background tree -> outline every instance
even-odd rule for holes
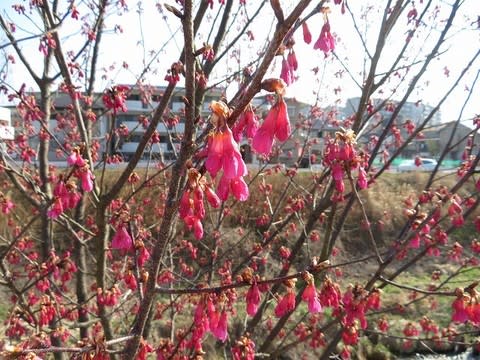
[[[51,353],[57,358],[145,358],[152,352],[160,359],[213,357],[218,353],[238,359],[266,356],[278,357],[290,350],[326,358],[335,353],[347,359],[363,337],[400,340],[407,348],[418,338],[429,344],[474,344],[480,321],[480,304],[475,282],[466,275],[478,273],[477,207],[479,202],[476,169],[480,157],[475,143],[479,117],[469,118],[471,128],[460,167],[446,173],[441,164],[448,153],[460,147],[453,136],[471,103],[478,76],[478,49],[447,63],[458,40],[475,42],[478,20],[472,17],[475,1],[384,1],[370,5],[302,0],[293,4],[279,1],[179,1],[156,5],[156,24],[144,22],[152,17],[150,4],[100,1],[43,1],[14,2],[0,13],[3,36],[2,91],[20,117],[14,141],[5,142],[7,149],[1,153],[2,189],[1,283],[11,304],[5,317],[4,356],[38,358]],[[438,167],[407,193],[394,194],[386,183],[405,178],[387,172],[393,162],[430,127],[437,112],[453,94],[459,111],[452,136],[439,154]],[[155,104],[153,111],[138,119],[144,131],[134,154],[125,162],[119,155],[119,137],[128,136],[128,129],[117,126],[116,118],[128,108],[127,98],[137,90],[145,104]],[[167,135],[176,155],[171,163],[152,158],[144,167],[137,166],[158,138],[157,127],[162,123],[173,130]],[[416,123],[400,116],[403,106],[431,94],[431,84],[436,84],[436,104]],[[308,114],[290,120],[285,97],[308,87],[315,98]],[[319,172],[299,171],[298,164],[315,146],[317,131],[336,129],[325,141],[316,161],[322,165]],[[347,118],[337,118],[332,104],[342,91],[360,98]],[[181,87],[184,105],[182,133],[178,133],[168,104]],[[246,167],[237,144],[244,136],[264,165]],[[282,164],[284,144],[295,140],[298,157],[291,167]],[[224,96],[210,103],[211,116],[202,118],[206,93],[212,88],[221,88]],[[264,115],[251,102],[258,93],[268,94],[272,105]],[[435,265],[434,256],[452,265],[426,281]],[[434,306],[453,310],[441,323],[431,315]],[[56,167],[47,156],[52,145],[67,167]],[[104,140],[96,136],[101,118],[109,118]],[[133,38],[138,46],[123,55],[119,45]],[[370,269],[359,277],[342,276],[342,270],[353,276],[359,266]],[[390,328],[399,312],[408,320]],[[407,275],[414,269],[419,281],[412,284]],[[345,251],[352,242],[359,252]],[[167,85],[159,94],[157,84]]]

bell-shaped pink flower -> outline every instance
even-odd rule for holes
[[[293,70],[290,65],[288,61],[284,58],[283,57],[282,64],[280,78],[285,82],[287,86],[288,86],[294,82]]]
[[[191,192],[189,189],[185,189],[183,194],[182,195],[179,205],[179,215],[181,219],[183,219],[187,217],[193,215],[193,200],[190,198]]]
[[[344,170],[342,166],[342,164],[337,162],[337,163],[332,164],[331,168],[332,174],[332,178],[336,181],[338,181],[343,180],[344,174]]]
[[[218,196],[210,187],[206,187],[205,192],[206,198],[208,202],[213,208],[217,208],[220,206],[221,202],[220,198]]]
[[[242,139],[243,134],[245,131],[247,139],[252,139],[256,133],[258,128],[258,119],[250,105],[247,111],[246,109],[240,116],[238,120],[232,130],[233,135],[236,142],[239,143]]]
[[[254,316],[258,310],[258,306],[260,302],[260,292],[258,286],[256,282],[254,282],[247,292],[246,296],[247,310],[247,314],[251,316]]]
[[[194,320],[195,326],[193,331],[193,335],[192,335],[195,340],[200,341],[208,330],[209,328],[209,323],[207,314],[205,313],[205,309],[204,305],[202,301],[200,301],[196,307],[195,309],[194,316]]]
[[[468,315],[467,311],[465,307],[465,302],[462,296],[456,298],[452,304],[452,310],[453,308],[452,316],[452,320],[453,322],[462,323],[462,324],[468,321]]]
[[[82,189],[86,192],[91,192],[93,189],[93,181],[94,177],[91,171],[88,167],[84,167],[81,172],[80,177],[81,175],[81,183]]]
[[[228,324],[228,318],[227,311],[223,310],[214,329],[211,329],[212,334],[219,340],[222,342],[225,342],[227,338],[228,334],[227,328]]]
[[[248,186],[244,180],[243,177],[239,177],[230,180],[230,186],[233,196],[239,201],[245,201],[248,199],[249,195],[249,190]]]
[[[197,187],[193,192],[194,196],[193,197],[194,213],[197,218],[202,219],[204,218],[205,214],[205,210],[204,203],[203,198],[204,200],[204,194],[201,188]]]
[[[296,55],[294,50],[292,49],[291,49],[287,56],[287,61],[291,69],[294,71],[298,70],[298,63]]]
[[[194,235],[197,240],[199,240],[203,237],[204,233],[203,226],[201,220],[195,216],[193,224]]]
[[[319,49],[323,51],[325,55],[326,56],[327,56],[329,52],[334,50],[335,48],[335,40],[330,31],[330,25],[328,20],[327,20],[322,27],[321,32],[319,37],[314,45],[314,49]]]
[[[364,168],[360,166],[358,170],[358,179],[357,184],[360,190],[361,189],[366,189],[368,186],[367,174]]]
[[[296,302],[295,297],[295,293],[290,289],[281,300],[280,300],[275,308],[274,313],[275,311],[275,316],[280,317],[281,317],[294,310],[295,308]]]
[[[51,206],[50,208],[47,212],[47,216],[50,218],[55,219],[57,218],[63,213],[64,209],[61,199],[59,197],[55,197],[54,201]]]
[[[113,249],[131,250],[133,247],[133,240],[127,230],[125,225],[121,224],[116,230],[116,232],[112,239],[112,243],[111,245]]]
[[[234,179],[229,179],[224,176],[222,176],[218,185],[217,190],[217,196],[223,201],[227,201],[230,191],[236,199],[240,201],[246,201],[249,196],[249,191],[248,186],[243,179],[243,177],[239,177]]]
[[[252,145],[254,150],[258,153],[266,155],[270,153],[273,143],[274,137],[280,141],[286,141],[289,137],[291,133],[290,121],[289,119],[287,105],[281,96],[275,105],[271,108],[262,125],[254,136]]]
[[[313,282],[309,284],[308,284],[304,290],[302,294],[302,300],[306,301],[308,304],[308,309],[310,313],[317,313],[322,311],[322,307],[319,301],[319,300],[316,289]]]

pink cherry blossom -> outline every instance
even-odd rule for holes
[[[112,245],[111,245],[113,249],[125,250],[129,250],[133,249],[133,240],[126,228],[125,224],[121,224],[116,230],[116,232],[112,239]]]
[[[246,110],[240,115],[239,119],[236,123],[232,130],[233,135],[236,142],[239,143],[242,139],[243,134],[245,131],[247,139],[252,139],[255,135],[257,131],[258,127],[258,119],[250,105],[247,110]]]
[[[282,142],[287,140],[291,133],[290,122],[287,109],[287,105],[280,95],[277,102],[270,110],[261,126],[253,138],[253,142],[252,145],[254,150],[258,153],[266,155],[270,153],[273,143],[274,138],[275,138]]]
[[[280,300],[275,308],[274,313],[275,311],[275,316],[280,317],[281,317],[294,310],[296,305],[295,294],[290,288],[287,293]]]
[[[293,69],[291,67],[288,61],[284,58],[283,57],[282,64],[280,78],[285,82],[287,86],[291,85],[294,81]]]
[[[359,167],[358,170],[358,179],[357,184],[359,189],[366,189],[368,186],[367,174],[364,168],[363,167]]]
[[[218,322],[215,327],[211,329],[212,333],[216,338],[222,342],[225,342],[227,338],[228,334],[227,328],[228,324],[228,317],[227,313],[224,309],[219,317]]]
[[[50,218],[55,219],[59,217],[63,212],[64,210],[61,199],[59,197],[55,197],[54,201],[51,206],[49,210],[47,212],[47,216]]]
[[[205,167],[212,177],[215,177],[219,170],[222,169],[225,176],[229,179],[247,175],[247,169],[239,150],[238,144],[234,140],[232,132],[227,126],[224,126],[209,137],[207,158],[205,163]]]
[[[246,296],[247,310],[247,314],[251,316],[255,315],[258,309],[258,306],[260,302],[260,292],[258,286],[256,282],[254,282],[247,292]]]
[[[94,177],[91,171],[88,167],[84,167],[81,172],[81,183],[82,189],[86,192],[90,192],[92,191],[94,186],[93,181]]]
[[[308,304],[308,309],[310,313],[317,313],[322,311],[322,307],[319,301],[316,289],[313,282],[306,286],[302,294],[302,300],[306,301]]]
[[[80,154],[78,148],[75,148],[67,158],[67,164],[71,166],[76,166],[81,167],[85,166],[86,162],[85,161]]]
[[[229,179],[224,176],[222,176],[218,185],[217,190],[217,194],[219,198],[223,201],[227,201],[230,191],[236,199],[240,201],[246,201],[249,196],[249,189],[242,176],[234,179]]]

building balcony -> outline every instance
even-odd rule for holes
[[[185,124],[183,123],[179,123],[174,127],[176,128],[169,128],[162,123],[157,124],[157,132],[161,134],[164,134],[168,132],[178,132],[183,133],[185,128]],[[134,133],[144,132],[145,130],[141,124],[140,124],[136,121],[125,121],[120,124],[127,126],[126,127],[128,128],[129,132],[136,132]]]

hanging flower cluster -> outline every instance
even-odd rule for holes
[[[331,139],[326,143],[323,160],[324,165],[330,168],[332,177],[334,181],[337,194],[337,200],[341,200],[343,199],[342,195],[345,190],[344,178],[346,173],[350,175],[353,170],[357,169],[358,174],[357,185],[360,189],[364,189],[368,187],[367,173],[364,166],[366,161],[356,152],[356,134],[351,130],[341,129],[341,131],[335,133],[335,139]]]
[[[282,56],[282,64],[280,78],[284,81],[287,86],[291,85],[291,84],[298,79],[295,73],[298,69],[298,61],[293,47],[295,43],[294,39],[290,36],[285,42],[285,44],[280,49],[277,55]],[[285,54],[288,50],[288,54],[285,58]]]
[[[324,24],[322,27],[320,35],[314,45],[314,49],[319,49],[323,51],[326,57],[329,53],[335,49],[335,40],[330,31],[330,24],[328,20],[328,18],[327,17]]]
[[[328,14],[331,10],[327,7],[322,7],[321,11],[323,15],[324,21],[320,34],[314,45],[314,49],[319,49],[324,52],[325,57],[327,57],[329,53],[335,50],[335,39],[331,32],[331,28],[330,23],[328,18]],[[312,36],[306,22],[303,22],[302,25],[303,38],[305,43],[310,44],[312,39]]]
[[[226,300],[224,295],[216,296],[212,295],[208,295],[201,298],[196,306],[194,313],[194,320],[195,326],[192,333],[191,344],[191,348],[197,351],[202,351],[202,346],[203,338],[208,331],[217,339],[222,342],[226,342],[228,335],[228,314],[225,302]]]
[[[203,237],[204,232],[202,222],[205,215],[205,211],[204,198],[206,198],[210,205],[215,208],[219,207],[221,202],[220,199],[207,182],[206,178],[202,176],[198,170],[194,168],[189,168],[188,173],[187,186],[182,196],[179,207],[179,216],[190,230],[193,228],[195,238],[199,240]]]
[[[226,201],[230,191],[236,199],[240,201],[245,201],[249,195],[248,187],[243,178],[248,173],[247,168],[240,153],[238,144],[235,141],[232,132],[226,123],[226,120],[230,113],[228,106],[222,102],[212,101],[210,107],[212,111],[211,121],[214,126],[214,130],[210,134],[207,142],[205,167],[212,177],[215,178],[219,171],[223,170],[222,176],[219,182],[216,192],[218,196],[222,201]]]
[[[273,144],[274,138],[282,142],[287,140],[290,137],[291,129],[287,106],[283,98],[284,91],[286,86],[284,81],[280,79],[267,79],[262,83],[262,87],[268,91],[276,92],[277,102],[272,107],[265,118],[263,123],[254,136],[252,144],[254,150],[259,154],[268,155],[271,151]]]

